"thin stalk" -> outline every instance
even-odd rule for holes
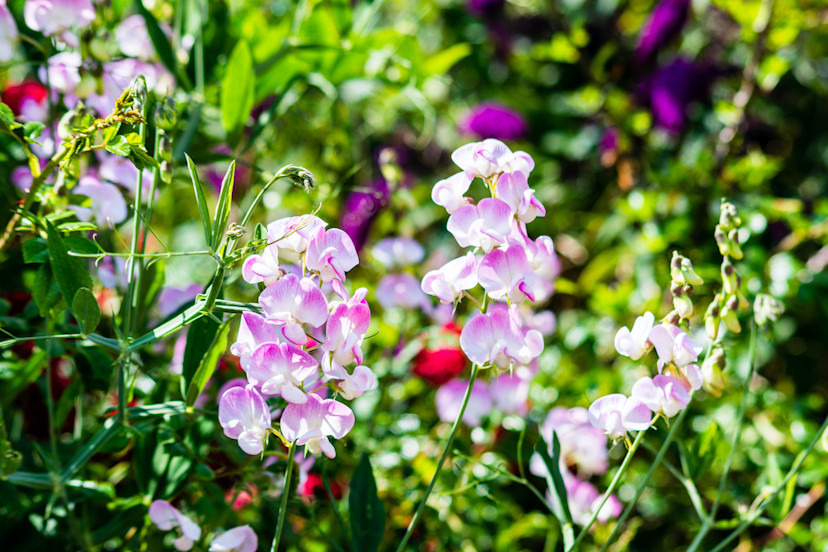
[[[667,460],[663,460],[662,463],[667,470],[685,487],[692,504],[702,522],[706,519],[707,515],[704,508],[700,495],[693,481],[688,477],[686,473],[682,473],[677,467]],[[657,454],[657,450],[644,440],[643,446],[647,450],[654,454],[653,455]]]
[[[633,498],[618,520],[616,525],[599,552],[604,552],[614,540],[629,515],[639,499],[655,470],[660,464],[676,433],[687,413],[689,409],[684,409],[674,421],[669,432],[644,478],[640,483]]]
[[[755,360],[757,333],[756,323],[752,321],[749,350],[749,371],[743,383],[742,395],[736,422],[736,427],[730,442],[730,450],[720,477],[717,494],[708,516],[704,520],[701,528],[688,549],[688,552],[693,552],[699,548],[714,522],[722,498],[724,494],[728,476],[735,456],[744,421],[750,389],[750,385],[755,369]]]
[[[434,474],[418,507],[411,521],[403,538],[397,548],[395,552],[402,552],[411,536],[426,504],[427,500],[435,485],[443,466],[445,460],[450,450],[462,419],[464,413],[469,402],[473,387],[475,381],[479,370],[479,365],[473,364],[471,373],[467,389],[459,411],[453,425],[448,439],[440,457]]]
[[[714,548],[710,552],[718,552],[723,549],[734,539],[755,522],[772,502],[775,497],[785,488],[790,480],[796,475],[803,464],[821,438],[822,434],[828,429],[828,417],[826,417],[807,448],[799,455],[786,476],[777,486],[773,492],[768,495],[764,503],[760,506],[741,524],[727,537]]]
[[[276,552],[280,541],[286,516],[287,505],[290,492],[290,486],[293,469],[296,446],[295,441],[290,444],[287,461],[287,465],[281,502],[276,531],[271,545],[270,552]]]
[[[568,550],[575,550],[579,543],[582,541],[597,518],[604,505],[620,483],[621,479],[643,439],[646,430],[639,431],[628,452],[610,484],[603,496],[599,506],[593,510],[593,513],[587,523],[584,525]]]

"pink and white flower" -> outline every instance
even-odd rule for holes
[[[534,196],[534,190],[529,187],[526,174],[519,172],[501,174],[497,182],[497,197],[507,203],[510,207],[514,215],[519,221],[527,223],[532,222],[537,216],[545,216],[546,212],[544,207],[540,201]]]
[[[14,51],[18,40],[18,32],[16,23],[10,11],[6,5],[6,0],[0,0],[0,62],[4,63],[12,59],[14,55]]]
[[[356,302],[352,304],[344,303],[336,304],[330,314],[326,327],[326,337],[321,349],[327,353],[323,358],[322,363],[323,372],[330,377],[337,379],[343,379],[344,366],[356,361],[361,364],[363,356],[361,348],[362,342],[370,324],[370,310],[367,304],[362,302]]]
[[[168,502],[164,500],[156,500],[150,505],[148,514],[152,522],[160,529],[164,531],[168,531],[178,527],[182,535],[174,540],[174,545],[177,550],[182,551],[189,551],[193,546],[194,542],[201,538],[201,529],[195,522],[175,508]]]
[[[648,341],[654,321],[654,315],[648,311],[636,319],[631,332],[626,326],[619,329],[615,337],[615,347],[618,353],[633,360],[637,360],[643,356],[650,348]]]
[[[248,359],[259,346],[266,343],[278,343],[282,341],[283,336],[279,328],[273,324],[268,323],[264,317],[255,313],[247,312],[242,314],[236,341],[231,345],[230,350],[232,354],[241,358],[240,362],[242,367],[246,366]]]
[[[463,195],[467,192],[474,177],[473,175],[465,172],[461,172],[438,182],[433,186],[431,197],[435,204],[443,206],[450,215],[459,208],[470,203],[473,200]]]
[[[477,270],[479,258],[469,251],[465,256],[450,261],[440,268],[429,272],[423,277],[421,288],[426,293],[437,297],[441,302],[450,303],[455,301],[461,296],[463,291],[474,288],[478,284],[477,275]]]
[[[601,506],[602,496],[592,484],[570,475],[566,473],[564,480],[570,512],[575,523],[581,525],[588,523],[594,512]],[[603,523],[618,516],[622,509],[620,502],[615,495],[611,495],[598,513],[597,521]]]
[[[595,427],[604,431],[611,440],[615,440],[624,437],[629,430],[640,431],[649,428],[651,420],[651,413],[649,408],[643,403],[637,399],[620,394],[612,394],[601,397],[593,402],[588,411],[589,421]]]
[[[631,397],[643,403],[653,412],[662,414],[668,418],[674,416],[680,411],[686,408],[690,400],[690,395],[679,380],[665,375],[657,375],[653,378],[645,377],[640,379],[632,386]]]
[[[272,323],[283,325],[281,331],[286,339],[298,346],[304,346],[308,340],[303,324],[317,328],[323,325],[328,317],[328,304],[324,294],[316,284],[308,278],[299,279],[296,275],[287,275],[277,281],[262,292],[259,297],[259,303],[263,309],[267,320]]]
[[[449,217],[447,227],[461,247],[480,247],[484,252],[488,252],[498,245],[504,244],[512,229],[512,218],[510,206],[500,199],[488,198],[482,200],[476,205],[471,204],[460,207]]]
[[[590,424],[588,411],[581,407],[568,408],[562,407],[556,407],[549,411],[539,431],[552,452],[553,434],[557,434],[561,447],[561,462],[564,467],[574,467],[579,475],[587,477],[592,475],[605,473],[608,468],[608,452],[606,444],[607,440],[603,431]]]
[[[114,185],[100,181],[97,177],[88,175],[80,178],[77,186],[72,189],[72,193],[89,197],[91,201],[90,207],[85,207],[73,205],[69,207],[74,210],[79,220],[88,221],[93,219],[99,224],[108,224],[113,227],[127,218],[128,213],[126,203],[119,189]]]
[[[265,343],[257,348],[249,358],[247,364],[244,368],[251,384],[260,388],[263,395],[270,396],[280,395],[284,399],[291,403],[304,404],[307,400],[307,395],[302,388],[303,381],[316,373],[319,364],[306,352],[291,344],[285,343],[278,344],[272,343]]]
[[[452,153],[452,161],[468,174],[486,179],[501,173],[519,172],[527,176],[534,167],[534,161],[527,153],[520,151],[514,153],[501,141],[494,139],[488,139],[481,142],[467,144],[459,148]]]
[[[383,277],[377,285],[375,293],[377,300],[383,308],[387,310],[394,307],[401,307],[407,309],[415,309],[430,310],[430,301],[421,288],[421,282],[413,276],[409,274],[390,274]]]
[[[219,422],[227,436],[237,440],[241,449],[249,455],[259,455],[263,450],[265,441],[271,426],[271,416],[270,411],[263,397],[251,384],[246,387],[234,387],[224,392],[219,401]]]
[[[28,27],[35,31],[41,32],[46,36],[57,35],[71,47],[78,47],[79,43],[76,35],[68,30],[72,28],[83,29],[95,20],[95,10],[91,0],[26,0],[24,8],[24,19]]]
[[[351,430],[355,422],[354,414],[349,407],[344,404],[331,399],[323,399],[314,394],[309,394],[307,403],[301,404],[288,404],[283,413],[280,422],[281,431],[285,438],[299,446],[306,445],[306,455],[323,453],[330,458],[334,458],[337,454],[329,438],[341,439]]]
[[[242,267],[242,276],[245,281],[252,284],[262,282],[267,286],[271,285],[284,274],[279,265],[279,253],[277,245],[274,242],[265,246],[261,254],[250,255],[245,261]]]
[[[335,228],[328,230],[320,228],[315,236],[310,239],[306,253],[305,264],[307,269],[319,273],[322,282],[328,282],[334,279],[345,281],[345,273],[355,267],[359,261],[357,253],[351,238],[344,231]]]
[[[372,253],[375,259],[387,269],[410,266],[421,262],[425,255],[425,251],[422,245],[414,239],[408,238],[397,237],[395,238],[385,238],[376,243],[372,249]]]
[[[699,355],[703,349],[701,345],[694,340],[679,327],[671,324],[659,324],[651,328],[648,335],[650,341],[656,349],[659,358],[658,363],[659,371],[666,363],[672,363],[681,368],[697,361]]]
[[[543,338],[537,330],[530,330],[524,333],[517,322],[517,311],[514,307],[510,309],[502,308],[491,308],[489,313],[477,315],[468,322],[463,329],[460,336],[461,349],[472,362],[481,366],[495,365],[501,368],[508,368],[514,363],[521,365],[527,364],[539,355],[543,349]]]
[[[313,215],[297,216],[280,219],[271,223],[267,226],[268,236],[268,242],[277,244],[279,248],[280,259],[287,263],[298,263],[307,249],[310,239],[317,234],[319,229],[328,226],[323,220]]]
[[[72,94],[81,81],[80,70],[82,60],[79,52],[70,52],[68,51],[59,53],[49,58],[47,67],[41,67],[39,74],[41,82],[49,82],[50,87],[64,94]]]
[[[477,277],[481,285],[493,300],[507,300],[513,302],[520,302],[526,299],[534,302],[535,296],[527,281],[527,276],[530,272],[530,267],[524,248],[518,245],[511,245],[506,250],[500,249],[495,249],[484,255],[478,267]]]
[[[524,365],[514,370],[513,373],[505,372],[497,376],[490,385],[490,394],[495,408],[505,414],[513,414],[523,416],[529,412],[529,404],[528,400],[530,383],[534,376],[533,371]]]
[[[347,400],[351,400],[360,396],[367,391],[376,387],[377,381],[375,376],[369,367],[362,365],[358,365],[354,369],[352,374],[348,374],[344,367],[341,371],[342,378],[335,382],[336,387],[342,397]]]
[[[256,552],[258,545],[258,540],[257,536],[250,526],[244,525],[229,530],[214,538],[209,547],[209,552]]]
[[[463,380],[455,379],[446,383],[439,388],[435,396],[435,404],[438,415],[442,421],[447,422],[455,420],[460,409],[469,383]],[[484,382],[478,379],[474,383],[467,407],[464,412],[462,420],[467,426],[474,427],[479,426],[483,418],[489,415],[492,408],[492,400],[488,385]]]

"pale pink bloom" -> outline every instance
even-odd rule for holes
[[[354,244],[348,234],[341,230],[320,228],[315,236],[310,239],[306,253],[305,264],[308,270],[318,272],[323,283],[336,279],[344,282],[346,273],[357,265],[359,260]]]
[[[361,345],[370,324],[370,310],[367,303],[357,301],[350,303],[339,303],[335,305],[331,312],[326,325],[325,341],[320,348],[327,353],[323,357],[322,364],[323,372],[330,377],[343,380],[344,366],[354,362],[361,364],[363,357]]]
[[[137,167],[127,158],[117,155],[107,154],[102,157],[99,167],[99,176],[102,180],[106,180],[124,187],[134,196],[137,188],[138,175],[139,173]],[[153,171],[149,169],[145,169],[141,175],[142,201],[148,201],[153,179]]]
[[[512,364],[525,365],[540,355],[543,349],[543,337],[535,329],[524,333],[517,321],[517,311],[515,307],[511,309],[501,308],[491,308],[489,313],[475,316],[464,327],[460,336],[460,347],[472,362],[481,366],[495,365],[501,368],[509,368]]]
[[[476,205],[471,204],[460,207],[449,217],[447,228],[455,238],[460,246],[480,247],[484,252],[488,252],[498,245],[504,244],[512,228],[512,220],[510,207],[503,201],[493,198],[487,198],[482,200]]]
[[[372,249],[372,253],[375,259],[387,269],[395,267],[403,267],[413,265],[419,263],[424,259],[425,251],[422,245],[414,239],[397,237],[398,238],[385,238],[376,243]]]
[[[260,388],[263,395],[268,396],[279,395],[288,402],[302,404],[307,401],[307,394],[302,388],[303,381],[317,372],[318,363],[306,352],[291,344],[283,343],[279,344],[271,343],[265,343],[255,350],[244,368],[251,384]]]
[[[95,10],[91,0],[26,0],[24,8],[24,17],[26,24],[30,29],[41,32],[46,36],[59,35],[62,40],[72,47],[79,47],[77,36],[67,31],[71,28],[83,29],[95,20]]]
[[[323,453],[328,457],[333,459],[336,455],[335,449],[328,438],[341,439],[351,430],[355,422],[353,413],[349,407],[344,404],[331,399],[323,399],[314,394],[308,394],[308,401],[304,404],[288,404],[283,413],[280,422],[280,427],[283,435],[291,442],[295,442],[297,446],[306,445],[306,455]]]
[[[268,323],[264,317],[255,313],[247,312],[242,314],[236,341],[231,345],[230,350],[232,354],[240,358],[242,367],[246,366],[249,356],[261,345],[267,343],[280,343],[283,338],[280,328],[273,324]]]
[[[596,509],[600,506],[603,496],[591,483],[580,480],[567,472],[564,476],[564,482],[567,493],[567,500],[573,520],[576,524],[583,525],[589,521]],[[603,523],[618,516],[622,510],[621,503],[614,495],[610,495],[607,501],[598,513],[597,521]]]
[[[526,175],[520,172],[502,174],[498,179],[496,189],[498,198],[506,202],[510,207],[515,217],[522,222],[529,223],[539,216],[545,216],[546,212],[544,207],[534,195],[534,190],[529,187]]]
[[[556,407],[549,412],[539,431],[552,452],[553,433],[557,434],[561,447],[561,460],[562,466],[576,466],[578,474],[588,477],[592,475],[605,473],[608,468],[608,452],[606,444],[607,440],[603,430],[594,427],[590,424],[588,412],[585,408],[579,407],[572,408]]]
[[[696,364],[687,364],[686,366],[678,368],[677,378],[688,392],[700,389],[704,383],[704,376],[700,367]]]
[[[473,179],[473,175],[465,172],[461,172],[438,182],[433,187],[431,196],[434,203],[444,207],[450,215],[459,208],[472,202],[472,199],[463,196],[468,190]]]
[[[10,177],[13,184],[19,189],[24,192],[28,192],[33,181],[32,174],[28,166],[19,166],[12,170]]]
[[[145,61],[154,61],[157,57],[155,49],[148,32],[144,18],[140,15],[132,15],[122,20],[115,30],[115,38],[118,43],[120,49],[126,56],[138,58]],[[168,25],[163,21],[159,21],[159,25],[162,31],[169,37],[172,33]]]
[[[48,82],[50,87],[64,94],[72,94],[77,86],[81,83],[80,71],[82,60],[79,52],[70,52],[69,51],[59,53],[49,58],[47,67],[41,67],[39,76],[42,82]]]
[[[303,325],[307,324],[315,328],[320,327],[328,319],[328,304],[324,294],[316,284],[308,278],[300,279],[294,275],[289,274],[265,289],[259,296],[259,303],[263,308],[266,319],[270,322],[284,325],[281,331],[286,339],[298,346],[304,346],[308,340]]]
[[[686,407],[690,400],[690,396],[685,388],[679,380],[665,375],[657,375],[653,378],[645,377],[638,380],[633,386],[631,393],[631,397],[643,403],[651,410],[656,413],[660,413],[669,418],[675,415]]]
[[[188,517],[175,508],[168,502],[164,500],[156,500],[150,505],[148,514],[151,520],[158,528],[164,531],[168,531],[177,527],[181,530],[181,536],[174,540],[174,545],[177,550],[182,551],[189,551],[193,546],[194,542],[200,539],[201,535],[201,528]]]
[[[463,380],[455,379],[446,383],[439,388],[435,396],[435,404],[438,416],[443,422],[451,422],[455,420],[460,409],[469,383]],[[471,427],[479,426],[483,418],[489,415],[492,408],[492,400],[488,385],[479,379],[474,383],[467,407],[462,418],[462,422]]]
[[[229,530],[214,538],[209,547],[209,552],[256,552],[258,545],[258,539],[251,527],[247,525],[243,525]]]
[[[162,318],[166,318],[184,305],[192,301],[203,291],[204,287],[199,284],[194,283],[187,286],[177,286],[165,287],[161,292],[157,301],[159,313]]]
[[[187,334],[183,333],[175,341],[173,349],[173,355],[170,362],[169,373],[175,375],[180,375],[183,371],[183,364],[187,340]]]
[[[0,0],[0,62],[6,62],[12,59],[18,38],[18,30],[14,19],[10,11],[6,5],[6,0]]]
[[[125,220],[128,214],[126,203],[119,189],[113,185],[99,180],[93,176],[85,176],[80,178],[77,186],[70,191],[74,194],[85,195],[91,199],[91,207],[69,206],[75,211],[79,220],[86,221],[93,219],[99,224],[107,223],[113,226]]]
[[[452,153],[452,161],[468,174],[486,179],[500,173],[506,173],[519,172],[527,176],[534,167],[534,160],[526,153],[521,151],[513,153],[504,143],[495,139],[488,139],[481,142],[467,144],[460,147]]]
[[[530,267],[523,247],[516,245],[512,245],[505,250],[495,249],[484,255],[478,267],[477,276],[480,283],[490,297],[495,300],[508,300],[512,302],[520,302],[526,299],[534,301],[535,297],[533,292],[526,280]]]
[[[267,227],[269,243],[276,242],[279,248],[280,258],[284,263],[298,263],[307,249],[310,239],[318,233],[319,229],[327,226],[326,222],[313,215],[304,215],[285,218],[270,223]]]
[[[651,416],[650,409],[642,402],[634,398],[629,398],[622,394],[612,394],[601,397],[593,402],[588,411],[590,424],[604,431],[610,439],[614,440],[624,437],[629,430],[640,431],[650,428]]]
[[[441,302],[450,303],[455,301],[461,296],[463,291],[474,288],[478,284],[477,275],[477,266],[480,259],[470,252],[464,256],[450,261],[440,268],[429,272],[423,277],[421,288],[426,293],[437,297]]]
[[[560,262],[555,251],[553,240],[548,236],[541,236],[533,241],[522,231],[519,239],[514,239],[515,233],[510,236],[509,243],[523,245],[532,273],[527,275],[527,282],[535,294],[535,302],[540,303],[546,302],[553,294],[555,287],[554,280],[560,272]]]
[[[245,261],[242,267],[242,274],[245,281],[252,284],[262,282],[267,286],[271,285],[284,274],[279,265],[278,248],[274,242],[265,246],[261,254],[250,255]]]
[[[497,376],[490,385],[490,394],[496,409],[505,414],[514,414],[523,416],[528,413],[529,408],[528,397],[530,383],[535,374],[526,367],[518,367],[513,373],[505,372]]]
[[[650,348],[648,340],[654,321],[654,315],[648,311],[636,319],[631,332],[626,326],[619,329],[615,337],[615,347],[618,353],[633,360],[637,360],[643,356]]]
[[[347,400],[351,400],[360,396],[365,392],[376,387],[377,382],[374,374],[367,366],[361,365],[357,365],[354,369],[352,374],[348,374],[344,367],[341,371],[343,378],[336,381],[336,386],[341,396]]]
[[[262,396],[253,386],[242,387],[234,387],[224,392],[219,401],[219,421],[227,436],[237,440],[241,449],[249,455],[259,455],[263,450],[265,441],[271,426],[271,415],[267,404]]]
[[[548,337],[553,334],[557,325],[556,315],[552,311],[546,310],[536,312],[530,312],[521,311],[524,326],[530,329],[534,329],[540,332],[543,336]],[[526,305],[521,305],[522,309]]]
[[[647,336],[655,348],[659,358],[658,363],[659,371],[667,363],[672,363],[681,368],[697,361],[699,355],[704,348],[677,326],[670,324],[659,324],[651,328]]]
[[[422,290],[420,280],[409,274],[390,274],[383,277],[377,285],[375,294],[377,300],[385,310],[398,306],[407,309],[417,309],[430,310],[430,301],[427,296]]]
[[[249,384],[248,380],[244,378],[234,378],[229,380],[222,385],[216,395],[216,402],[220,403],[222,396],[229,390],[233,388],[246,388]]]
[[[43,122],[47,120],[49,116],[48,96],[44,96],[40,101],[32,97],[27,97],[22,99],[19,105],[20,115],[19,120],[23,122]],[[44,134],[41,131],[41,136]]]

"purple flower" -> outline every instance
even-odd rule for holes
[[[301,404],[307,402],[307,395],[302,389],[303,381],[316,373],[319,364],[306,352],[291,344],[265,343],[257,348],[249,359],[245,370],[251,384],[261,388],[262,395],[271,396],[279,395],[288,402]]]
[[[591,483],[579,479],[565,472],[564,481],[571,514],[574,522],[580,525],[586,524],[601,503],[602,496]],[[621,512],[621,502],[612,494],[598,513],[597,520],[602,523],[611,518],[617,517]]]
[[[676,38],[687,20],[691,0],[663,0],[654,10],[643,26],[635,53],[638,64],[648,64],[664,46],[672,40]]]
[[[299,279],[296,275],[287,275],[265,289],[259,296],[259,301],[269,322],[283,325],[282,332],[286,339],[298,346],[304,346],[307,341],[307,336],[303,327],[303,323],[318,329],[328,319],[328,305],[324,294],[316,284],[308,278]]]
[[[84,221],[94,220],[99,224],[107,223],[112,226],[124,221],[128,215],[126,203],[119,189],[113,185],[99,180],[94,176],[83,176],[72,190],[72,194],[84,195],[90,198],[91,202],[90,207],[70,206],[75,211],[78,219]]]
[[[679,133],[683,128],[686,121],[687,109],[691,102],[703,95],[711,78],[706,69],[682,58],[678,58],[667,64],[657,69],[644,87],[656,125],[672,133]]]
[[[367,185],[356,188],[347,195],[342,207],[342,215],[339,222],[339,226],[351,239],[357,251],[361,250],[365,243],[374,220],[381,210],[387,206],[390,196],[389,184],[381,178]]]
[[[564,466],[573,466],[579,475],[586,476],[605,473],[608,468],[608,454],[606,437],[601,429],[593,427],[590,423],[587,409],[580,407],[571,408],[557,407],[550,410],[539,431],[552,452],[553,433],[557,435],[561,446],[561,461]],[[545,475],[545,467],[538,475]]]
[[[6,5],[6,0],[0,0],[0,62],[4,63],[12,59],[18,38],[18,30],[14,19],[10,11]]]
[[[486,102],[477,105],[468,112],[458,125],[458,129],[462,134],[474,135],[482,139],[492,138],[502,140],[516,140],[524,137],[527,131],[527,123],[520,113],[504,105],[492,102]]]
[[[246,387],[232,387],[222,394],[219,401],[219,421],[227,436],[237,440],[241,449],[249,455],[259,455],[263,450],[265,441],[271,426],[271,415],[267,404],[262,396],[254,387],[250,385]]]
[[[249,525],[236,527],[225,532],[213,539],[209,548],[209,552],[256,552],[258,545],[258,540],[256,534]]]
[[[425,251],[422,245],[414,239],[398,237],[396,238],[386,238],[381,240],[375,244],[371,251],[375,259],[386,268],[392,268],[397,266],[402,267],[416,264],[422,261],[425,255]]]
[[[355,246],[347,233],[335,228],[328,230],[322,228],[309,240],[305,259],[306,269],[319,273],[322,283],[337,279],[344,282],[346,273],[357,265],[359,261]]]
[[[181,532],[182,536],[174,540],[174,545],[177,550],[184,551],[190,550],[193,546],[194,542],[200,539],[201,535],[201,530],[199,526],[188,517],[175,508],[168,502],[164,500],[156,500],[149,507],[149,516],[152,522],[161,530],[166,531],[179,527]]]
[[[441,302],[451,303],[458,299],[464,290],[471,289],[478,285],[477,270],[479,260],[471,251],[464,256],[450,261],[440,268],[429,272],[423,277],[421,288],[426,293],[437,297]]]
[[[24,18],[27,26],[33,30],[41,32],[46,36],[57,35],[70,46],[78,48],[79,44],[77,36],[70,32],[69,28],[86,28],[95,18],[95,10],[91,0],[26,0],[24,11]]]
[[[383,277],[378,284],[375,292],[377,300],[385,310],[398,306],[407,309],[421,309],[426,311],[430,311],[430,301],[421,288],[421,283],[413,276],[409,274],[390,274]]]
[[[455,379],[446,383],[439,388],[435,396],[435,405],[439,418],[445,422],[454,421],[459,411],[468,385],[467,381]],[[466,409],[463,415],[462,422],[471,427],[479,426],[483,418],[488,415],[492,408],[492,399],[487,384],[480,380],[476,380]]]
[[[502,9],[505,4],[505,0],[467,0],[467,6],[469,11],[474,14],[489,16],[498,14]]]
[[[291,442],[295,442],[297,446],[306,445],[306,455],[323,453],[330,458],[334,458],[336,454],[334,447],[329,441],[330,437],[341,439],[352,429],[355,422],[354,414],[346,405],[331,399],[323,399],[314,394],[309,394],[307,403],[301,404],[288,404],[283,413],[280,422],[280,427],[283,435]]]

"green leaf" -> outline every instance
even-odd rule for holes
[[[57,229],[62,232],[73,232],[94,231],[98,231],[98,226],[91,222],[67,222],[61,224],[57,226]]]
[[[226,350],[227,346],[227,338],[229,333],[230,325],[226,322],[219,329],[208,350],[202,359],[187,389],[186,400],[186,405],[192,406],[213,374],[218,364],[219,360]]]
[[[119,156],[128,157],[131,152],[131,147],[125,135],[117,135],[105,143],[105,148],[110,152]]]
[[[222,182],[220,194],[215,213],[212,230],[211,250],[217,251],[225,232],[232,202],[232,194],[234,185],[235,163],[234,159],[230,164]]]
[[[68,251],[59,233],[51,223],[46,220],[47,241],[52,272],[62,295],[68,305],[71,305],[78,290],[83,287],[89,288],[93,287],[92,279],[83,263],[77,258],[69,256]]]
[[[384,535],[386,518],[384,506],[377,494],[377,489],[370,462],[364,453],[351,478],[349,500],[350,520],[354,547],[357,552],[376,552],[379,548],[381,542]]]
[[[114,140],[118,134],[120,127],[120,123],[116,123],[111,126],[104,128],[101,133],[102,140],[104,144],[108,144]]]
[[[182,366],[182,393],[186,398],[190,386],[194,380],[197,372],[207,354],[209,348],[208,344],[213,344],[220,325],[208,317],[201,317],[194,321],[191,325],[188,331],[186,344]]]
[[[0,472],[4,478],[16,472],[22,461],[22,456],[20,452],[13,450],[7,438],[7,434],[2,413],[0,410]]]
[[[40,135],[45,125],[44,123],[34,121],[30,121],[23,125],[23,131],[25,138],[27,142],[34,142]]]
[[[87,335],[95,330],[101,319],[101,312],[97,301],[94,295],[90,289],[85,287],[80,287],[77,291],[72,302],[72,312],[80,325],[82,334]]]
[[[80,354],[74,356],[75,365],[80,375],[84,386],[87,390],[104,392],[109,390],[109,384],[112,376],[114,363],[112,358],[96,346],[88,346],[79,349]]]
[[[43,238],[34,238],[24,243],[23,248],[23,257],[25,263],[41,263],[48,262],[49,258],[48,248],[46,240]]]
[[[447,73],[455,64],[470,54],[472,50],[470,45],[465,43],[458,43],[430,56],[425,62],[423,68],[423,73],[429,75],[438,75]]]
[[[202,224],[206,243],[208,247],[212,245],[212,231],[210,215],[202,183],[200,181],[195,165],[189,155],[185,154],[185,156],[194,190]]]
[[[248,45],[244,40],[239,40],[234,48],[227,63],[227,68],[222,81],[221,106],[222,120],[231,145],[235,142],[231,137],[247,123],[250,117],[254,102],[255,76],[252,57]]]
[[[144,7],[142,0],[135,0],[134,3],[136,10],[144,19],[146,23],[147,31],[160,60],[169,71],[174,75],[178,74],[175,58],[172,47],[166,35],[162,30],[153,14]]]
[[[552,500],[552,506],[558,519],[562,525],[567,524],[571,525],[573,522],[569,508],[566,490],[560,470],[560,452],[561,446],[556,433],[553,432],[553,441],[552,454],[550,455],[544,440],[538,443],[536,450],[540,455],[544,462],[547,469],[547,477],[549,490]]]

